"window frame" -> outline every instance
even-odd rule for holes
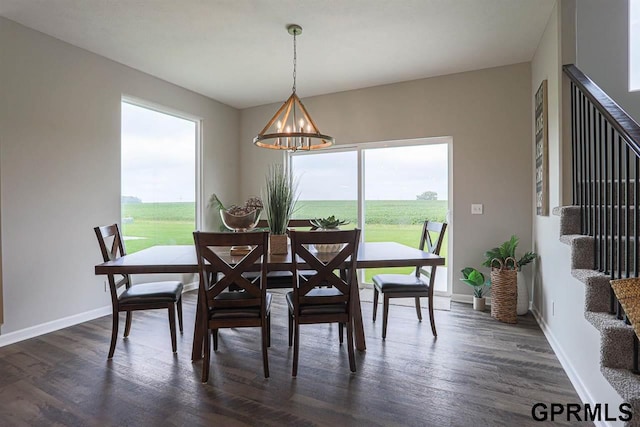
[[[195,230],[202,229],[202,222],[205,215],[204,209],[207,203],[202,203],[205,199],[203,185],[202,150],[202,124],[203,120],[202,117],[195,115],[151,101],[130,95],[122,94],[120,102],[120,106],[124,103],[143,108],[163,114],[194,122],[195,126],[195,163],[194,167],[195,175],[195,186],[194,190],[195,202]],[[120,140],[119,148],[120,150],[120,158],[122,155],[122,140]],[[122,209],[120,209],[120,224],[122,224]],[[120,117],[122,117],[122,108],[120,111]],[[122,179],[122,172],[119,177]]]
[[[390,148],[426,145],[446,144],[448,161],[447,180],[448,199],[447,204],[447,219],[448,247],[446,258],[451,261],[453,252],[453,226],[452,222],[453,192],[453,139],[450,135],[441,137],[429,137],[398,140],[353,143],[351,144],[337,145],[317,151],[306,151],[284,152],[283,157],[284,164],[288,171],[293,171],[292,163],[295,156],[316,155],[333,152],[355,151],[357,155],[357,183],[358,189],[357,198],[357,208],[358,226],[361,230],[361,242],[365,241],[364,218],[364,212],[365,196],[364,191],[365,163],[364,159],[366,150],[380,148]],[[452,275],[451,268],[447,268],[447,292],[434,291],[434,295],[451,297],[453,292],[452,285]],[[448,261],[449,266],[453,265]]]
[[[640,0],[628,0],[628,54],[627,58],[628,62],[628,92],[640,92],[640,59],[636,60],[636,68],[632,67],[632,63],[631,58],[635,57],[640,58]],[[632,34],[634,29],[637,36],[637,40],[635,44],[632,44]],[[635,15],[632,15],[632,8],[635,12]],[[633,18],[635,18],[635,22],[634,24]],[[631,83],[635,82],[635,86]]]

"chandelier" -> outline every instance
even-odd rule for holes
[[[256,146],[265,148],[294,151],[301,150],[315,150],[330,147],[336,140],[332,137],[321,133],[299,98],[296,93],[296,63],[297,59],[296,48],[296,37],[302,33],[302,27],[293,23],[286,28],[293,37],[293,81],[292,94],[284,103],[259,134],[252,140]]]

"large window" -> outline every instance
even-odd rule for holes
[[[640,90],[640,0],[629,0],[629,83],[631,92]]]
[[[299,181],[299,197],[294,216],[296,218],[319,218],[333,215],[341,219],[349,220],[350,224],[341,228],[354,228],[358,223],[358,182],[357,159],[357,152],[353,150],[345,151],[327,151],[320,155],[310,155],[294,156],[292,166],[295,174]]]
[[[130,253],[155,245],[193,244],[192,232],[196,229],[196,158],[198,134],[198,122],[126,101],[122,101],[121,165],[121,191],[122,228],[126,249]]]
[[[359,226],[363,231],[363,238],[365,242],[394,241],[414,247],[418,247],[422,223],[425,219],[445,221],[449,207],[448,153],[449,144],[447,139],[440,138],[406,141],[362,144],[308,153],[296,153],[291,155],[291,165],[293,173],[300,181],[300,195],[295,218],[314,218],[332,215],[350,221],[350,227]],[[382,272],[411,273],[412,268],[399,269],[364,269],[364,281],[370,283],[373,275]],[[441,278],[434,289],[444,293],[448,292],[446,274],[440,273],[435,276]],[[448,246],[446,237],[441,254],[447,256]]]

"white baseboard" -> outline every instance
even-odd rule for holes
[[[107,306],[70,316],[41,324],[16,331],[0,335],[0,347],[4,346],[52,332],[71,326],[111,314],[112,310],[111,304]]]
[[[109,305],[107,306],[59,319],[48,322],[16,331],[0,335],[0,347],[1,347],[52,332],[108,315],[112,315],[112,307]],[[194,290],[198,288],[199,284],[197,281],[184,285],[183,292]]]
[[[473,295],[463,294],[452,294],[450,299],[454,302],[458,302],[470,304],[473,304]],[[489,297],[485,297],[486,302],[485,300],[486,305],[491,305],[491,298]]]
[[[583,403],[594,403],[596,402],[589,391],[584,384],[574,368],[571,362],[562,349],[558,341],[548,327],[536,307],[532,307],[531,311],[540,328],[544,334],[546,338],[568,377]],[[593,421],[596,426],[603,427],[609,427],[612,425],[605,421]]]
[[[451,300],[455,302],[458,302],[472,304],[473,302],[473,297],[472,295],[464,294],[452,294],[451,296]],[[486,297],[486,305],[491,305],[491,299],[490,297]],[[529,303],[529,310],[531,311],[533,306],[531,300]]]

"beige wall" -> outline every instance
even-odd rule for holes
[[[593,403],[608,403],[616,406],[622,401],[600,372],[600,333],[584,318],[585,294],[584,284],[571,276],[570,248],[559,241],[560,221],[558,215],[534,216],[534,247],[540,256],[535,265],[535,276],[533,292],[533,310],[544,332],[583,401]],[[572,0],[560,2],[561,6],[554,9],[534,56],[531,67],[531,100],[542,80],[548,80],[549,191],[550,208],[563,205],[563,200],[571,194],[562,194],[562,177],[571,165],[567,158],[566,147],[571,145],[565,124],[568,120],[562,120],[563,112],[560,107],[564,100],[562,82],[562,68],[563,58],[570,63],[575,52],[572,43],[574,4]],[[531,174],[531,183],[535,182],[535,176]],[[534,136],[532,131],[532,145]]]
[[[636,122],[640,122],[640,91],[629,92],[629,71],[628,67],[629,41],[629,2],[621,0],[613,1],[591,0],[581,0],[576,3],[577,7],[576,37],[577,49],[576,65],[622,107]]]
[[[7,333],[86,312],[110,304],[108,294],[103,291],[103,278],[93,275],[93,266],[101,260],[93,226],[120,221],[120,103],[123,93],[200,117],[203,121],[203,193],[219,192],[222,197],[230,197],[238,192],[237,175],[239,112],[230,107],[26,28],[0,17],[0,161],[3,273],[5,321],[2,332]]]
[[[520,250],[525,251],[531,247],[532,198],[531,173],[532,169],[530,79],[529,63],[515,65],[307,98],[301,93],[305,105],[322,131],[336,137],[338,144],[444,136],[453,137],[453,202],[451,244],[454,258],[449,262],[453,273],[453,293],[458,294],[471,294],[470,289],[459,281],[459,271],[466,266],[480,267],[484,251],[508,239],[511,234],[517,234],[521,239]],[[279,103],[241,110],[241,192],[243,196],[259,193],[268,163],[282,160],[282,154],[254,147],[251,140],[278,109]],[[471,203],[484,203],[484,215],[470,215]],[[283,93],[283,102],[288,94]]]

